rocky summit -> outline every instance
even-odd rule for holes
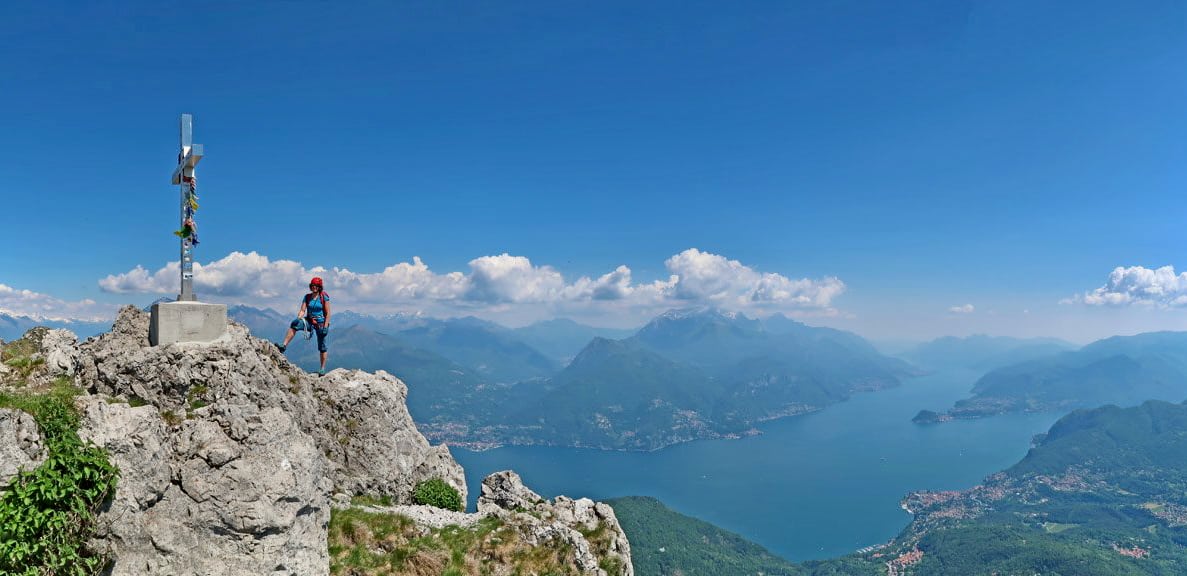
[[[72,379],[83,392],[74,400],[80,416],[78,437],[105,450],[120,474],[114,495],[99,512],[90,549],[110,559],[110,575],[319,574],[420,574],[415,554],[392,549],[393,559],[381,571],[335,561],[329,529],[332,515],[358,508],[372,514],[396,516],[415,535],[446,528],[466,531],[483,522],[514,534],[518,547],[560,551],[552,556],[568,564],[563,573],[632,576],[629,546],[611,508],[604,504],[559,497],[551,503],[528,490],[512,471],[487,477],[477,515],[414,504],[413,492],[424,481],[441,480],[466,500],[465,474],[445,446],[432,446],[417,429],[406,408],[407,386],[389,373],[337,369],[320,378],[291,364],[270,342],[252,337],[244,326],[232,323],[224,337],[210,343],[181,343],[152,348],[148,341],[148,314],[131,306],[122,309],[111,331],[80,343],[69,331],[39,329],[4,347],[7,365],[0,374],[0,390],[31,390],[55,380]],[[37,467],[46,456],[34,420],[20,410],[0,409],[0,493],[16,472]],[[509,562],[526,554],[512,552],[500,557],[487,555],[459,568],[459,573],[510,574],[518,570]],[[381,542],[369,545],[372,553],[384,548]]]

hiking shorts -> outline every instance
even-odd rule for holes
[[[296,319],[290,324],[290,328],[296,331],[310,331],[317,336],[318,348],[319,352],[327,352],[327,348],[326,339],[328,335],[328,328],[324,327],[318,328],[314,328],[312,322],[306,319]]]

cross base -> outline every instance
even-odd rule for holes
[[[150,345],[155,346],[166,345],[181,342],[209,342],[217,339],[226,333],[227,325],[227,306],[223,304],[216,304],[188,301],[186,302],[165,302],[152,304],[149,332]]]

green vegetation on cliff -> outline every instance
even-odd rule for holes
[[[737,535],[700,520],[673,511],[654,498],[646,497],[626,497],[606,501],[612,506],[619,521],[631,544],[632,561],[637,576],[673,576],[679,574],[686,576],[787,576],[805,574],[797,566],[772,554],[764,548]]]
[[[1151,399],[1179,402],[1187,398],[1187,332],[1156,332],[1100,340],[1073,352],[1064,352],[1006,366],[988,372],[975,383],[972,398],[958,402],[950,413],[956,417],[975,417],[1014,411],[1052,411],[1112,404],[1132,406]]]
[[[980,486],[961,492],[922,492],[909,495],[903,503],[917,515],[913,523],[885,548],[843,559],[851,565],[884,566],[893,561],[898,576],[1023,574],[1096,576],[1117,575],[1173,576],[1187,573],[1187,406],[1152,400],[1134,408],[1105,407],[1074,412],[1057,421],[1023,460],[1003,473],[992,475]]]
[[[94,533],[97,510],[114,491],[119,471],[108,461],[106,453],[78,436],[79,416],[72,401],[78,391],[68,379],[61,379],[47,389],[24,389],[17,393],[0,391],[0,408],[16,409],[32,415],[37,423],[47,456],[44,462],[35,469],[21,472],[6,486],[0,487],[0,574],[30,576],[49,574],[85,576],[100,573],[107,564],[107,558],[87,549],[87,542]]]

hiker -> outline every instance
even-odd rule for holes
[[[320,366],[319,375],[324,377],[327,354],[326,338],[330,324],[331,313],[329,296],[325,293],[322,279],[318,277],[313,277],[309,285],[310,292],[303,297],[297,317],[291,324],[284,340],[283,344],[277,344],[278,348],[283,354],[298,330],[311,332],[317,336],[318,349],[320,353]]]

